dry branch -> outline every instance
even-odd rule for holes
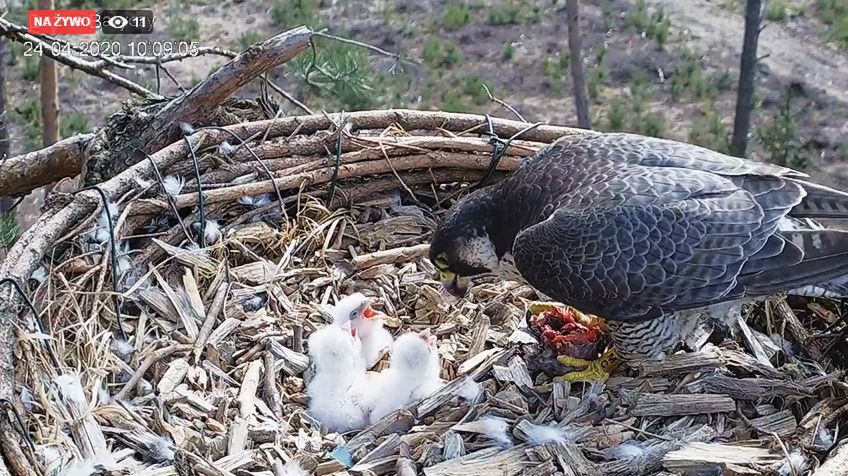
[[[19,156],[9,158],[4,161],[0,158],[0,196],[12,196],[27,193],[43,185],[54,182],[66,177],[72,177],[78,174],[84,160],[86,147],[96,134],[82,134],[59,141],[43,149],[35,151]]]
[[[150,130],[148,150],[156,150],[172,140],[177,120],[194,124],[209,114],[209,105],[219,105],[234,92],[266,71],[291,59],[307,47],[312,35],[310,28],[301,26],[268,39],[249,48],[218,69],[196,86],[187,94],[172,101],[156,114],[150,124]]]

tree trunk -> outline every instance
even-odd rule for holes
[[[567,0],[566,7],[568,30],[568,36],[571,70],[573,78],[573,91],[577,113],[579,127],[586,129],[591,129],[591,123],[589,113],[589,107],[587,90],[581,52],[582,46],[579,23],[578,0]]]
[[[6,51],[7,41],[5,37],[0,37],[0,164],[9,157],[10,152],[7,121],[8,117],[6,105],[6,90],[5,86],[6,66]],[[0,196],[0,216],[10,210],[13,203],[13,198],[5,196]],[[5,249],[0,248],[0,260],[5,259]]]
[[[753,104],[755,71],[757,63],[757,57],[758,41],[760,30],[762,0],[747,0],[745,15],[745,30],[741,58],[735,119],[731,147],[732,154],[743,158],[746,154],[751,115]]]
[[[4,37],[0,37],[0,162],[10,157],[10,148],[8,130],[8,117],[6,101],[6,89],[5,85],[6,81],[6,57],[7,39]]]
[[[40,69],[41,111],[43,132],[42,130],[43,145],[47,146],[51,145],[59,140],[59,115],[57,66],[56,62],[44,56],[40,60]],[[38,8],[42,10],[50,10],[54,9],[54,0],[38,0]]]

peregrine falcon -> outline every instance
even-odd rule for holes
[[[663,357],[697,326],[697,315],[723,313],[743,302],[783,292],[844,294],[848,280],[848,231],[809,226],[808,218],[848,218],[848,194],[806,181],[807,175],[788,168],[733,157],[690,144],[623,133],[589,133],[562,138],[528,158],[515,173],[504,180],[465,196],[449,210],[433,235],[429,256],[437,270],[437,278],[450,293],[463,296],[471,276],[490,274],[526,282],[547,297],[607,319],[615,352],[625,358],[636,356]],[[610,355],[605,355],[576,377],[605,378]]]

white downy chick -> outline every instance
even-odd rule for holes
[[[370,416],[372,424],[393,412],[429,396],[444,384],[439,375],[441,368],[438,356],[435,337],[426,330],[421,333],[406,333],[396,340],[392,348],[389,368],[377,375],[375,380],[373,406]]]
[[[363,369],[359,365],[355,350],[355,341],[350,331],[340,326],[327,326],[314,332],[308,340],[309,355],[314,365],[314,375],[306,389],[309,400],[308,412],[331,431],[340,433],[365,427],[368,420]]]
[[[372,306],[374,301],[361,293],[355,293],[341,299],[330,311],[333,317],[335,326],[349,321],[354,334],[362,343],[362,350],[361,355],[366,369],[371,369],[380,359],[384,352],[392,346],[392,336],[384,327],[384,314],[374,310]]]

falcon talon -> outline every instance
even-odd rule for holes
[[[593,361],[576,358],[566,355],[557,356],[557,361],[562,364],[570,367],[583,370],[578,370],[554,377],[554,381],[559,382],[583,382],[606,381],[614,370],[620,366],[622,362],[616,354],[614,349],[609,349],[599,358]]]

